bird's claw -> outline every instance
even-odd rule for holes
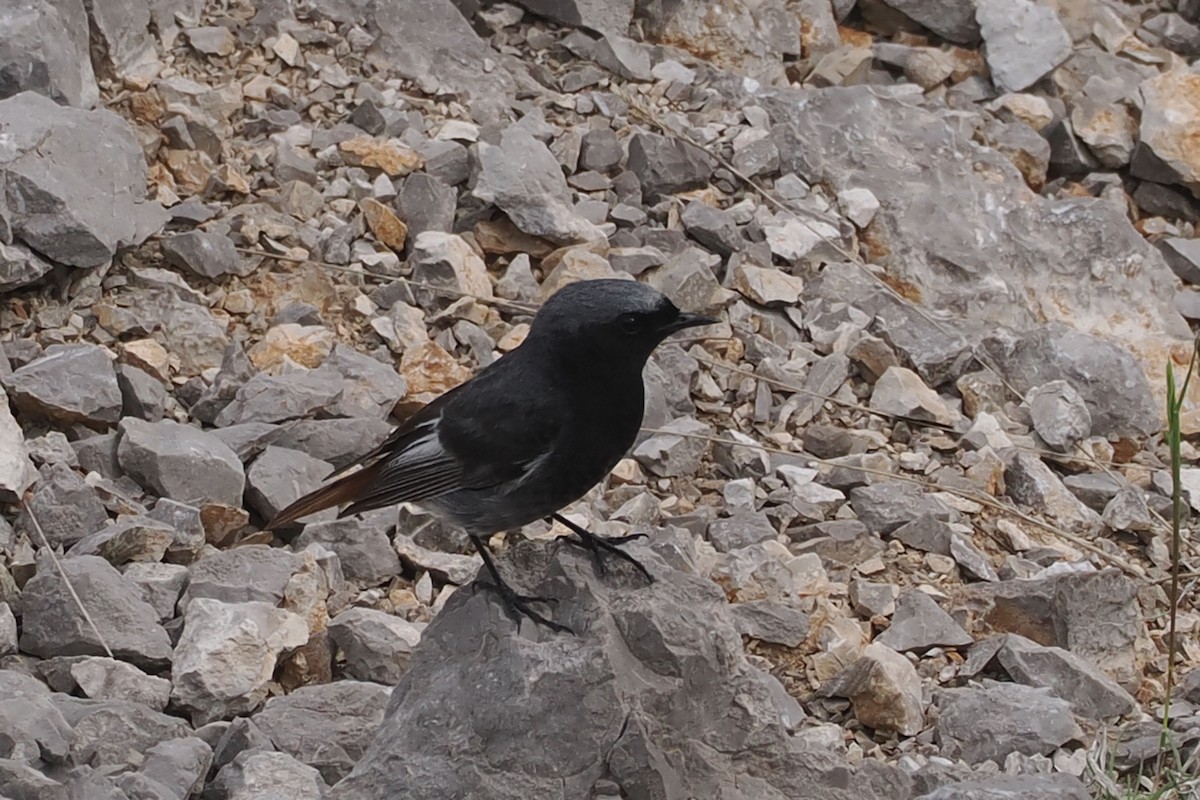
[[[619,545],[647,536],[643,533],[633,534],[624,536],[607,538],[595,535],[585,529],[572,527],[573,531],[578,538],[567,540],[572,544],[587,550],[591,552],[597,572],[602,576],[606,574],[607,570],[603,557],[605,553],[611,554],[633,565],[646,579],[650,583],[654,583],[654,578],[645,566],[636,558],[620,549]]]
[[[557,632],[576,633],[570,627],[553,621],[531,608],[530,604],[539,602],[554,605],[558,602],[558,598],[519,594],[506,584],[498,584],[489,582],[481,584],[499,595],[507,611],[519,625],[521,614],[538,624]]]

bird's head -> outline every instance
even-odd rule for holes
[[[573,351],[595,358],[635,363],[639,369],[654,349],[668,336],[683,329],[717,323],[717,319],[682,311],[668,298],[650,286],[633,280],[604,279],[574,282],[559,290],[540,309],[531,326],[529,340],[553,346],[561,352]]]

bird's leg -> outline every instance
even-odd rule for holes
[[[483,560],[484,564],[492,579],[492,588],[497,592],[506,608],[518,623],[521,613],[534,622],[556,631],[574,633],[569,627],[550,620],[532,609],[529,604],[536,602],[552,604],[557,602],[556,598],[543,597],[518,594],[503,580],[495,563],[487,543],[483,537],[472,534],[470,539]]]
[[[640,533],[617,537],[601,537],[576,524],[556,512],[548,519],[563,524],[579,537],[579,541],[574,543],[590,551],[595,562],[597,571],[602,575],[607,571],[602,556],[606,552],[614,555],[630,563],[644,575],[648,582],[653,582],[654,578],[645,566],[638,560],[622,550],[617,546],[639,538],[644,538],[646,534]]]

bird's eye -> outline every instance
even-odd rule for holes
[[[622,331],[627,334],[635,334],[641,331],[641,324],[639,318],[633,314],[624,314],[619,318],[618,323]]]

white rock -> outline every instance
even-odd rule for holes
[[[778,268],[772,267],[766,268],[743,263],[735,268],[733,279],[733,288],[749,299],[762,305],[795,305],[803,294],[804,282],[802,278],[791,275]]]
[[[876,383],[870,401],[870,408],[876,411],[938,422],[944,424],[953,424],[958,418],[935,391],[929,388],[915,372],[904,367],[893,366],[888,368]]]
[[[17,626],[14,614],[6,602],[0,602],[0,656],[15,654],[18,649],[18,635]]]
[[[874,218],[881,206],[879,201],[869,189],[863,188],[850,188],[837,193],[837,200],[843,214],[847,218],[860,229],[866,228]]]
[[[814,220],[802,220],[794,218],[780,220],[778,217],[775,223],[764,226],[764,232],[772,254],[787,260],[801,259],[827,240],[837,242],[840,237],[839,231],[829,224]]]
[[[194,724],[199,725],[251,711],[265,699],[280,653],[300,646],[308,642],[309,630],[304,618],[261,601],[228,604],[206,598],[197,598],[190,601],[184,613],[184,629],[174,653],[172,697],[176,703],[192,710]]]
[[[666,81],[690,86],[695,80],[696,72],[675,60],[667,59],[653,66],[650,74],[657,80]]]
[[[11,501],[18,500],[34,481],[37,475],[34,465],[29,458],[22,430],[11,413],[7,396],[0,387],[0,500]]]

